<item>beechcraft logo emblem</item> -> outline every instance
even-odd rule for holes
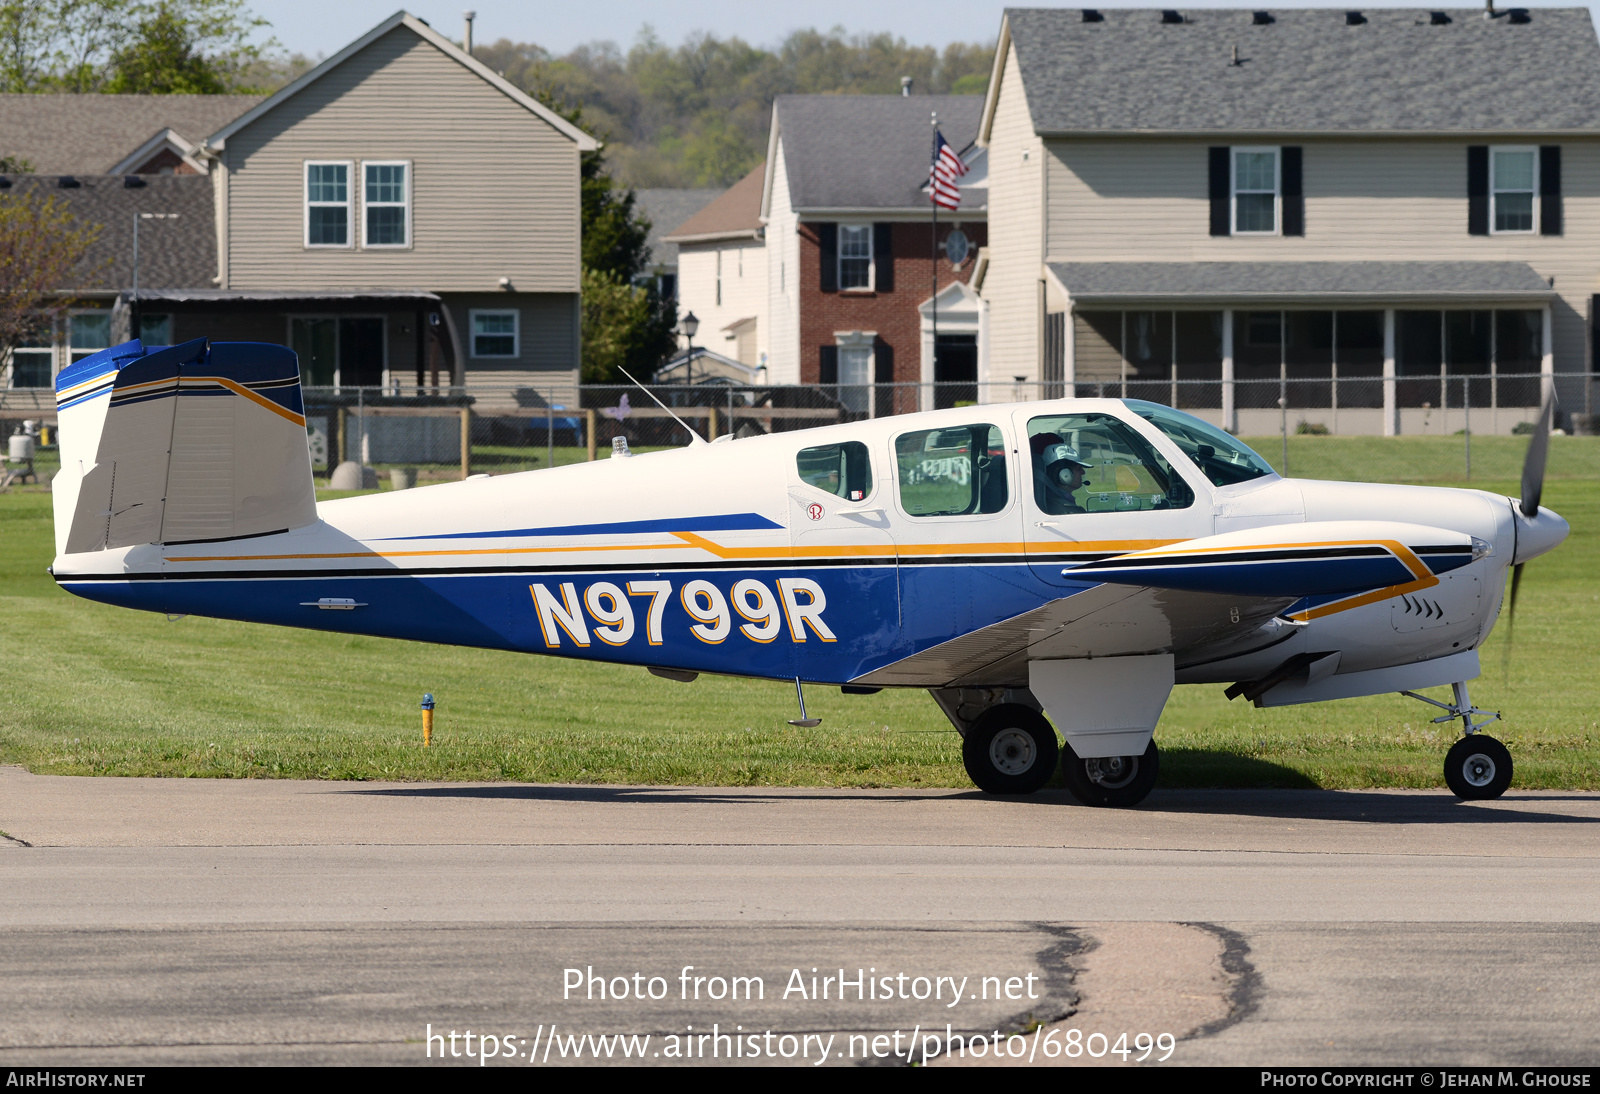
[[[807,516],[813,521],[821,520],[825,512],[822,504],[814,503],[807,507]]]

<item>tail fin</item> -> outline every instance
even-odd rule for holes
[[[202,339],[149,352],[137,340],[104,350],[61,371],[56,386],[63,466],[53,483],[57,553],[77,553],[139,544],[218,540],[291,529],[316,521],[315,499],[296,355],[284,346],[255,343],[212,343]]]

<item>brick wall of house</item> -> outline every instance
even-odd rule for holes
[[[930,224],[926,222],[895,222],[892,234],[892,259],[894,266],[894,288],[887,292],[842,291],[822,292],[820,286],[820,242],[814,224],[803,222],[799,225],[800,281],[800,375],[802,384],[818,384],[821,347],[835,344],[836,331],[876,330],[879,343],[893,346],[895,382],[915,382],[920,379],[921,353],[919,305],[934,292],[930,264]],[[978,248],[987,244],[986,225],[983,221],[959,221],[969,240],[969,255],[959,271],[953,270],[943,251],[945,238],[958,222],[940,217],[939,228],[938,288],[943,289],[956,280],[968,281],[974,270]]]

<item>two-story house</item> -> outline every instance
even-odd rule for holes
[[[772,383],[824,384],[850,413],[882,415],[933,406],[912,387],[895,389],[884,385],[942,383],[943,402],[969,398],[982,364],[981,310],[967,285],[987,236],[982,153],[972,147],[983,103],[977,96],[804,95],[779,97],[774,104],[760,209],[767,265],[767,367]],[[928,189],[934,114],[946,142],[970,163],[958,210],[941,211],[935,228]]]
[[[1491,9],[1240,10],[1007,9],[977,141],[988,149],[990,245],[981,291],[990,308],[989,381],[1034,380],[1046,391],[1161,393],[1244,432],[1278,427],[1280,393],[1293,405],[1381,419],[1383,433],[1415,429],[1428,409],[1465,399],[1498,412],[1476,418],[1474,428],[1508,429],[1539,401],[1541,387],[1558,386],[1568,408],[1583,409],[1584,383],[1558,377],[1588,369],[1593,296],[1600,287],[1600,50],[1587,9]],[[1482,377],[1443,390],[1440,374]],[[1546,380],[1498,381],[1496,377],[1531,374]]]
[[[680,316],[694,314],[698,324],[697,343],[719,355],[749,366],[748,375],[754,376],[766,365],[768,324],[763,322],[768,307],[767,261],[760,212],[766,170],[763,163],[726,191],[671,229],[664,241],[676,249]]]
[[[579,156],[597,142],[414,17],[400,11],[270,97],[223,97],[211,104],[187,96],[174,104],[185,117],[147,133],[156,103],[121,104],[119,96],[15,96],[0,104],[0,119],[10,126],[28,97],[59,113],[64,99],[84,118],[143,110],[111,165],[103,146],[83,155],[84,170],[119,173],[19,180],[17,185],[54,187],[83,222],[104,225],[87,284],[69,286],[85,304],[48,345],[25,348],[7,376],[11,385],[48,384],[50,374],[84,352],[137,332],[156,342],[200,338],[280,342],[297,350],[308,386],[465,387],[481,414],[544,398],[574,404],[580,353],[580,258]],[[132,229],[140,224],[139,300],[133,304]],[[204,118],[210,128],[197,134],[177,130]]]

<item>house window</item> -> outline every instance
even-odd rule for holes
[[[838,399],[844,409],[854,414],[866,414],[869,409],[873,368],[873,346],[868,344],[841,345],[839,349]]]
[[[69,362],[74,363],[110,346],[110,327],[111,313],[107,311],[83,311],[71,315],[69,322]]]
[[[840,225],[838,230],[839,264],[839,286],[842,290],[871,288],[872,258],[872,225]]]
[[[514,310],[471,310],[470,317],[472,336],[472,346],[471,355],[475,358],[513,358],[518,356],[518,311]]]
[[[1278,230],[1279,172],[1279,150],[1275,148],[1233,148],[1232,156],[1233,234],[1276,234]]]
[[[364,162],[363,218],[364,228],[363,246],[368,247],[404,247],[409,245],[409,164],[404,162]]]
[[[49,388],[52,384],[53,351],[50,332],[47,328],[41,335],[21,341],[12,353],[11,386],[15,388]]]
[[[1537,182],[1537,149],[1531,148],[1493,148],[1491,154],[1491,189],[1493,204],[1493,233],[1531,233],[1534,229],[1534,205]]]
[[[305,194],[306,206],[306,247],[347,247],[351,246],[350,225],[351,202],[349,183],[351,164],[347,162],[307,162],[306,167]]]
[[[141,313],[139,319],[139,339],[145,346],[165,346],[173,344],[173,327],[171,314],[159,314]]]

